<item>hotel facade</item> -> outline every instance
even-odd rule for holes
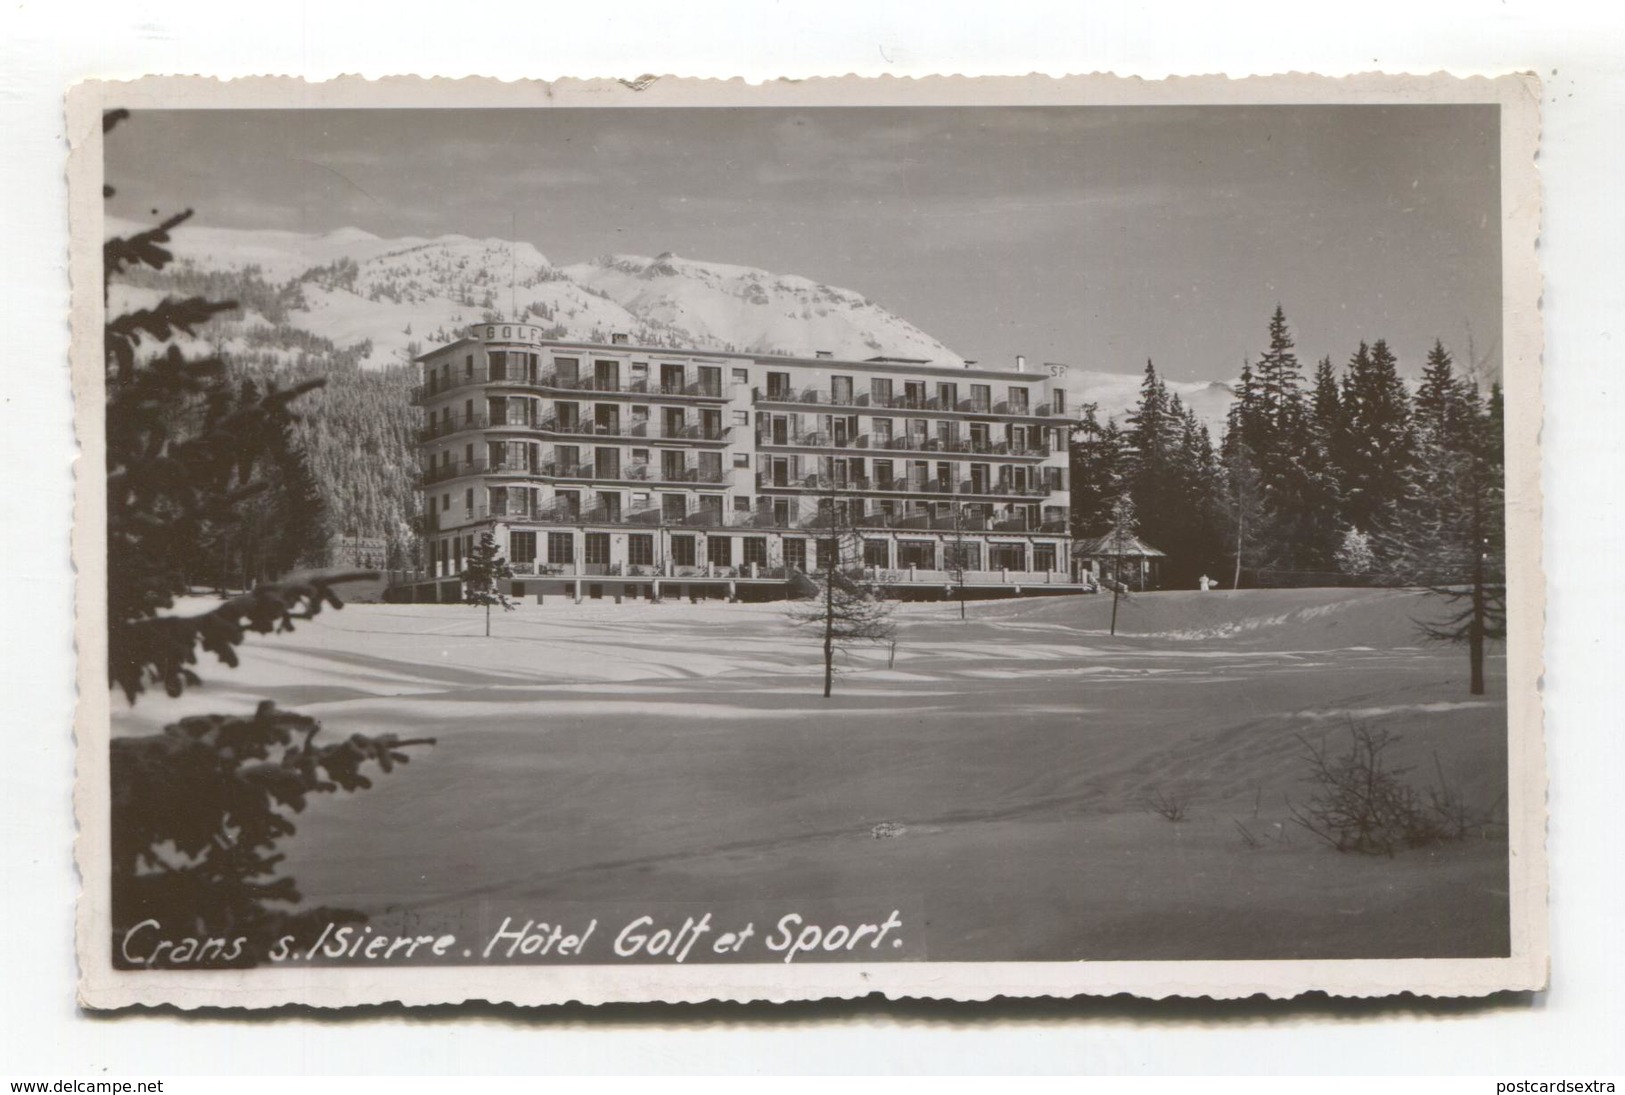
[[[886,357],[855,361],[716,352],[549,340],[532,324],[486,323],[418,358],[423,378],[412,397],[425,414],[419,436],[425,573],[398,598],[425,601],[460,599],[457,577],[482,533],[490,531],[514,570],[510,591],[515,596],[781,598],[836,551],[842,567],[863,567],[867,579],[900,598],[983,596],[1073,592],[1066,441],[1075,418],[1066,402],[1063,365],[1036,372],[977,369]]]

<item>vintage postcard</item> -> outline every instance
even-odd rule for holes
[[[1533,76],[1345,78],[703,81],[151,80],[82,84],[69,94],[77,425],[79,952],[85,1006],[782,1000],[850,997],[1458,995],[1543,987],[1547,973],[1541,666],[1538,83]]]

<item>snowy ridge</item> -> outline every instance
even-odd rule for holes
[[[820,349],[843,359],[861,359],[880,354],[924,359],[946,366],[961,366],[964,360],[939,341],[855,292],[792,275],[783,275],[749,267],[691,260],[667,252],[653,258],[617,254],[563,268],[571,280],[600,292],[642,318],[690,333],[698,345],[732,344],[744,352],[807,354]]]
[[[853,291],[753,268],[692,261],[668,254],[653,259],[622,255],[565,267],[556,266],[533,244],[455,235],[385,239],[352,227],[323,234],[197,227],[189,223],[175,231],[171,245],[180,271],[254,274],[275,288],[295,284],[299,294],[288,310],[285,325],[328,339],[340,347],[371,344],[361,363],[372,368],[405,361],[431,344],[456,337],[462,327],[497,316],[540,324],[554,338],[601,341],[624,331],[636,344],[811,356],[821,350],[852,359],[880,355],[922,358],[956,368],[963,360],[936,339]],[[127,234],[149,226],[110,219],[108,233]]]

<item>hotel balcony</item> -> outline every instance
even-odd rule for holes
[[[723,402],[728,399],[726,384],[698,381],[667,385],[641,378],[600,379],[594,376],[570,376],[548,371],[532,376],[480,368],[444,379],[434,378],[412,388],[411,401],[417,405],[466,389],[490,386],[535,391],[581,393],[597,393],[614,396]]]
[[[1018,459],[1045,459],[1055,454],[1054,448],[1048,444],[1014,445],[1008,442],[979,441],[910,435],[885,437],[866,433],[837,437],[823,431],[790,431],[777,438],[769,432],[758,432],[757,447],[772,449],[794,449],[871,450],[877,452],[917,452],[939,454],[951,457],[1000,456]]]
[[[781,405],[787,407],[823,407],[846,410],[917,412],[927,414],[964,414],[1052,419],[1067,418],[1067,414],[1047,402],[1034,406],[1008,400],[994,401],[961,397],[950,401],[937,396],[901,394],[878,400],[867,392],[856,393],[850,397],[838,397],[834,392],[813,387],[798,389],[792,388],[752,387],[753,403]]]
[[[1054,487],[1032,482],[1020,485],[971,479],[958,479],[933,476],[910,478],[899,476],[886,478],[850,477],[843,480],[833,480],[815,473],[796,478],[784,477],[782,481],[770,473],[758,471],[755,480],[757,491],[810,491],[826,495],[837,495],[872,492],[885,493],[936,494],[996,498],[1044,498],[1064,491],[1063,487]]]

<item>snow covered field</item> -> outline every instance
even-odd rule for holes
[[[1117,638],[1106,635],[1110,598],[1080,597],[973,603],[963,624],[953,603],[903,607],[894,668],[883,649],[858,653],[843,666],[832,700],[821,699],[817,647],[788,627],[782,605],[550,603],[495,616],[489,640],[479,610],[454,606],[353,605],[284,635],[250,642],[238,671],[204,663],[205,686],[177,702],[154,696],[116,714],[116,733],[149,732],[183,712],[248,710],[263,697],[320,717],[330,733],[391,731],[440,740],[370,791],[314,801],[284,849],[307,902],[359,907],[381,920],[460,918],[557,903],[736,902],[860,897],[919,909],[926,922],[925,954],[934,959],[1117,959],[1486,956],[1507,950],[1507,847],[1502,830],[1389,859],[1337,854],[1291,822],[1286,802],[1308,798],[1300,734],[1341,747],[1350,717],[1403,734],[1398,751],[1421,783],[1439,766],[1468,801],[1486,809],[1502,801],[1506,767],[1504,660],[1493,651],[1489,697],[1469,697],[1465,651],[1420,642],[1411,619],[1430,613],[1426,595],[1380,589],[1141,594],[1122,607]],[[1156,797],[1187,802],[1186,820],[1172,823],[1146,804]]]

